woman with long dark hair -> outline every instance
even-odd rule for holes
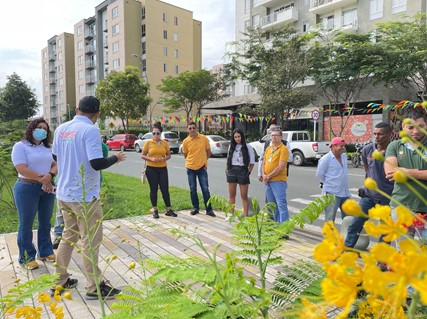
[[[161,134],[163,129],[160,123],[153,124],[152,132],[153,136],[153,140],[147,140],[144,145],[141,158],[147,161],[146,174],[150,187],[150,198],[152,205],[153,218],[159,218],[159,214],[157,204],[158,192],[159,186],[166,208],[165,216],[177,217],[177,215],[171,208],[170,196],[168,186],[169,188],[167,164],[166,161],[170,159],[171,155],[169,145],[166,141],[161,139]]]
[[[255,157],[253,148],[248,143],[247,145],[244,133],[241,129],[237,128],[233,130],[227,158],[227,167],[226,174],[229,191],[229,200],[230,204],[235,204],[235,200],[237,187],[239,183],[240,192],[243,206],[244,215],[248,216],[249,209],[248,196],[248,190],[250,182],[250,175],[255,163]]]
[[[12,161],[18,173],[18,179],[15,184],[14,189],[14,198],[18,213],[19,223],[18,234],[17,238],[19,251],[19,263],[26,268],[30,270],[40,267],[36,261],[36,255],[39,260],[55,261],[55,257],[50,236],[51,224],[50,222],[52,215],[55,199],[53,180],[57,172],[56,162],[53,160],[51,146],[51,135],[48,124],[42,117],[31,121],[28,125],[25,131],[24,138],[13,146],[12,153]],[[34,246],[32,228],[36,214],[38,221],[37,244],[37,250]]]

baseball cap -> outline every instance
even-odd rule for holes
[[[329,145],[330,149],[332,145],[345,145],[347,144],[343,138],[339,137],[335,137],[335,139],[334,137]]]

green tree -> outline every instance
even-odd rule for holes
[[[373,59],[374,75],[378,82],[384,82],[388,84],[401,84],[405,85],[411,83],[415,85],[427,101],[427,29],[426,25],[427,13],[419,13],[411,17],[407,17],[402,21],[397,22],[391,21],[378,24],[374,35],[378,41],[377,44],[381,49],[378,55]]]
[[[192,72],[186,71],[174,77],[169,76],[162,80],[162,84],[157,87],[163,94],[161,100],[163,103],[166,112],[171,113],[182,111],[186,112],[185,113],[188,120],[195,110],[197,110],[197,115],[200,115],[201,109],[208,103],[219,100],[223,97],[222,93],[224,89],[224,82],[221,75],[214,75],[206,70],[201,70]]]
[[[339,33],[335,34],[331,33],[318,32],[316,40],[312,42],[310,47],[308,57],[312,66],[309,72],[315,83],[320,89],[329,104],[329,126],[330,131],[333,136],[340,136],[345,128],[349,118],[354,114],[354,105],[358,100],[362,91],[370,84],[370,79],[372,76],[372,57],[376,55],[378,48],[371,40],[369,34],[355,34]],[[340,117],[340,128],[339,132],[334,132],[331,123],[331,115],[338,114]]]
[[[17,119],[27,119],[35,115],[39,105],[36,96],[35,91],[28,86],[25,81],[22,80],[20,76],[14,73],[7,77],[7,82],[4,88],[0,88],[0,119],[3,121],[11,121]]]
[[[146,114],[148,105],[151,101],[149,94],[149,85],[140,76],[138,67],[129,66],[125,66],[124,71],[113,71],[108,74],[108,76],[101,80],[97,86],[96,97],[101,101],[101,115],[103,118],[107,117],[120,118],[124,129],[127,132],[129,128],[129,118],[136,118]]]

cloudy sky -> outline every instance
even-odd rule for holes
[[[73,33],[73,27],[76,22],[94,15],[96,6],[103,0],[22,0],[20,1],[7,1],[0,22],[0,87],[4,86],[7,76],[15,72],[32,88],[36,90],[39,100],[42,101],[41,68],[41,50],[47,46],[47,40],[53,36],[65,32]],[[193,18],[202,21],[203,35],[202,43],[203,67],[208,69],[217,64],[222,63],[226,43],[234,40],[234,16],[235,9],[234,0],[162,0],[166,2],[193,11]]]

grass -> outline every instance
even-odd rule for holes
[[[131,177],[107,172],[103,172],[103,179],[101,193],[101,201],[106,219],[113,219],[150,214],[151,204],[149,196],[149,187],[148,183],[142,185],[139,178]],[[7,207],[4,203],[0,203],[0,234],[15,232],[18,230],[18,216],[16,211]],[[172,209],[176,211],[192,208],[190,197],[189,190],[171,186],[169,187]],[[165,212],[165,208],[160,190],[158,196],[158,205],[160,213]],[[3,189],[2,199],[11,203],[10,195]],[[52,219],[52,226],[54,223],[56,207],[54,208]],[[9,182],[13,185],[16,179],[16,175]],[[200,202],[203,203],[202,196],[199,195]],[[36,228],[37,222],[35,222],[34,228]]]

